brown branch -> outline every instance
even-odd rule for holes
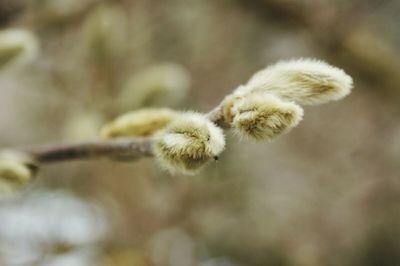
[[[34,147],[21,150],[31,157],[36,163],[48,163],[73,160],[88,159],[105,158],[129,160],[137,159],[143,157],[148,157],[152,156],[152,138],[129,138],[127,139],[101,140],[97,141],[73,144],[58,144]]]

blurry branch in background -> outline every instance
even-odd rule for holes
[[[86,1],[76,0],[71,0],[67,1],[63,0],[53,0],[49,1],[24,1],[25,8],[30,8],[36,12],[29,13],[30,15],[22,18],[25,24],[35,25],[36,28],[42,28],[54,29],[62,27],[67,28],[72,27],[76,24],[81,22],[85,18],[86,14],[98,4],[107,1],[101,0],[90,0]]]
[[[154,156],[162,168],[166,169],[173,173],[178,172],[188,174],[195,173],[210,161],[216,160],[225,147],[225,137],[222,130],[231,128],[236,131],[238,135],[249,139],[270,141],[283,134],[288,132],[300,122],[303,116],[302,105],[317,105],[340,99],[349,94],[352,88],[352,78],[341,69],[331,66],[324,62],[311,59],[300,59],[279,62],[258,72],[245,84],[240,86],[230,94],[226,96],[218,106],[207,114],[174,111],[166,108],[150,108],[130,112],[105,125],[101,131],[102,140],[77,144],[52,145],[27,149],[19,149],[25,158],[29,158],[29,163],[38,167],[45,163],[83,159],[91,159],[103,157],[118,160],[131,160],[143,157]],[[20,160],[15,160],[21,167],[26,167],[27,163]],[[9,179],[5,173],[0,172],[1,179]],[[23,172],[16,168],[14,173]],[[21,173],[20,177],[25,180],[26,178]]]

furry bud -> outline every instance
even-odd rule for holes
[[[296,60],[281,61],[258,72],[251,78],[247,84],[238,90],[239,93],[261,91],[272,93],[284,100],[293,101],[301,105],[314,105],[323,104],[333,100],[338,100],[349,94],[353,85],[352,78],[343,71],[322,61],[311,59],[300,59]]]
[[[178,104],[186,97],[190,84],[190,76],[186,69],[179,65],[174,63],[162,63],[148,67],[132,76],[123,87],[118,100],[121,107],[125,110],[145,106],[174,106]]]
[[[126,17],[123,9],[119,5],[113,4],[103,4],[98,6],[88,15],[84,24],[84,31],[83,31],[86,48],[86,52],[90,59],[97,63],[106,63],[110,64],[110,61],[117,58],[123,54],[124,48],[127,42],[126,39]]]
[[[31,61],[37,56],[39,47],[37,38],[33,35],[30,31],[22,29],[8,29],[0,31],[0,68],[13,64],[16,65],[22,65]]]
[[[6,196],[12,194],[23,189],[31,182],[37,167],[35,163],[29,157],[22,153],[8,151],[4,151],[0,156],[0,196]]]
[[[236,101],[231,110],[233,117],[232,125],[240,135],[253,139],[260,140],[271,140],[280,135],[286,133],[300,122],[303,116],[303,108],[292,102],[286,102],[271,94],[265,93],[252,93]]]
[[[222,130],[210,121],[203,115],[195,113],[189,112],[183,114],[171,122],[164,130],[160,131],[155,140],[154,147],[154,152],[161,165],[172,172],[182,172],[188,174],[194,173],[204,165],[220,154],[223,150],[225,146],[225,140]]]
[[[101,136],[108,139],[112,138],[127,137],[143,137],[153,135],[157,131],[165,127],[173,119],[180,113],[167,108],[149,108],[147,109],[143,109],[136,111],[129,112],[118,117],[113,121],[109,123],[104,126],[101,131]]]

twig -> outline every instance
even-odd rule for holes
[[[90,142],[73,144],[58,144],[35,147],[24,149],[21,150],[31,157],[36,163],[50,163],[71,160],[105,158],[130,160],[137,159],[141,157],[147,157],[152,156],[152,138],[130,138],[128,139],[102,140]]]

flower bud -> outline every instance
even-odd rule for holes
[[[225,146],[225,141],[223,131],[210,121],[203,115],[195,113],[189,112],[180,116],[174,120],[163,130],[158,133],[155,139],[154,148],[154,152],[161,165],[171,172],[180,172],[188,174],[194,173],[208,162],[217,157],[223,150]]]
[[[239,134],[248,138],[258,140],[271,140],[280,135],[286,133],[300,122],[303,116],[303,108],[292,102],[286,102],[271,94],[258,92],[246,95],[246,96],[237,100],[232,107],[231,111],[233,118],[232,124]]]
[[[31,181],[34,175],[36,167],[32,160],[23,154],[15,152],[5,152],[0,155],[0,196],[6,196],[12,194],[25,188]]]
[[[177,64],[171,63],[162,63],[144,69],[131,77],[122,89],[119,99],[119,105],[124,109],[132,109],[144,106],[174,106],[178,104],[186,97],[190,84],[190,77],[185,68]]]
[[[12,65],[22,65],[31,61],[37,57],[38,51],[38,41],[34,35],[30,31],[22,29],[6,29],[0,31],[0,69],[6,66]]]
[[[95,63],[105,63],[121,55],[126,43],[126,17],[124,12],[120,6],[111,4],[104,4],[95,8],[88,16],[84,25],[84,36],[86,43],[87,54]]]
[[[284,100],[293,101],[301,105],[314,105],[323,104],[333,100],[338,100],[349,94],[353,85],[352,78],[341,69],[332,66],[322,61],[311,59],[298,59],[296,60],[281,61],[258,72],[251,78],[247,84],[239,90],[249,92],[262,91],[272,93]]]
[[[101,132],[101,136],[108,139],[112,138],[127,137],[143,137],[153,135],[157,131],[165,127],[173,119],[178,116],[179,112],[174,111],[170,109],[164,108],[149,108],[147,109],[143,109],[136,111],[129,112],[118,117],[113,121],[107,124],[102,128]]]

